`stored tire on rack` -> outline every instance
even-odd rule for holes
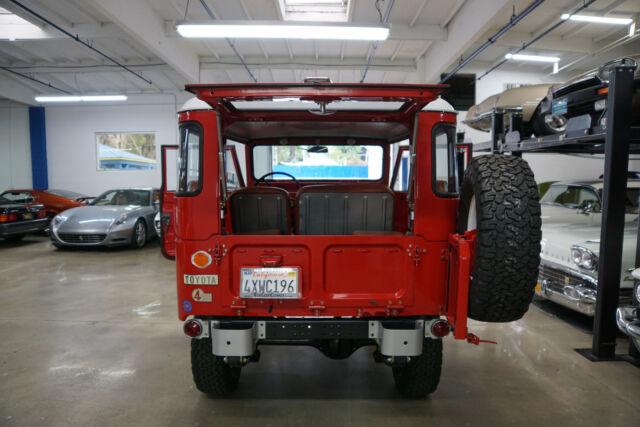
[[[475,158],[470,162],[464,175],[457,221],[457,232],[461,234],[470,230],[476,230],[475,260],[469,287],[468,317],[487,322],[509,322],[521,318],[526,312],[533,298],[540,260],[541,223],[538,191],[533,173],[527,162],[518,157],[505,155],[484,155]]]
[[[224,362],[223,358],[212,354],[212,343],[210,338],[191,339],[191,358],[192,372],[195,384],[198,390],[209,395],[219,397],[228,395],[236,389],[239,381],[241,371],[241,367],[231,367]]]
[[[425,397],[436,390],[440,380],[442,363],[442,339],[437,339],[425,338],[423,342],[423,352],[420,356],[412,357],[409,363],[399,366],[392,367],[396,387],[403,396],[411,398],[421,398]]]

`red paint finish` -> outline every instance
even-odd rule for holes
[[[472,255],[470,241],[454,235],[458,200],[456,196],[442,197],[434,194],[432,180],[432,126],[441,123],[456,124],[455,114],[420,111],[444,89],[440,86],[390,85],[260,85],[194,85],[187,88],[212,106],[215,110],[182,112],[180,122],[198,122],[203,129],[202,160],[202,188],[196,196],[176,197],[175,217],[177,282],[179,318],[183,320],[188,316],[236,317],[327,316],[392,318],[410,316],[445,316],[455,329],[455,338],[466,339],[466,303],[468,296],[468,281]],[[408,192],[394,192],[395,202],[393,234],[335,235],[295,235],[270,235],[266,234],[246,235],[233,234],[227,205],[223,204],[218,160],[222,145],[217,133],[224,136],[227,127],[247,121],[299,122],[303,121],[358,122],[389,122],[402,124],[412,136],[416,130],[413,198],[415,216],[410,227]],[[279,97],[292,97],[319,102],[342,100],[402,101],[402,108],[392,112],[370,111],[339,111],[327,116],[318,116],[305,111],[237,111],[231,101],[268,100]],[[300,297],[295,299],[240,298],[241,268],[290,267],[298,269]],[[245,140],[247,186],[255,185],[252,169],[252,146],[277,142],[277,140]],[[217,276],[217,285],[185,285],[184,275]],[[390,164],[389,145],[395,141],[375,141],[384,148],[383,177],[378,182],[388,185]],[[214,262],[202,269],[191,264],[191,256],[198,251],[206,251]],[[193,294],[198,289],[212,295],[212,302],[194,301]],[[291,182],[277,182],[294,198],[299,189]],[[289,138],[289,144],[308,144],[304,138]],[[337,138],[324,138],[321,143],[329,143]],[[302,185],[318,183],[304,179]],[[364,136],[358,143],[367,142]]]

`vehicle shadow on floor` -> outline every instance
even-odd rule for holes
[[[592,334],[593,330],[593,317],[588,316],[565,307],[545,299],[535,299],[532,303],[532,305],[548,315],[563,321],[584,333]]]

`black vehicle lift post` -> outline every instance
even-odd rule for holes
[[[492,113],[491,128],[492,144],[491,149],[491,153],[500,153],[503,151],[502,147],[504,140],[504,111],[496,112]]]
[[[619,302],[619,293],[622,258],[622,248],[624,229],[628,164],[631,135],[631,110],[634,79],[634,67],[621,65],[611,69],[607,107],[607,117],[605,141],[605,164],[603,190],[603,202],[598,271],[598,288],[593,329],[593,338],[592,349],[577,350],[592,361],[616,360],[615,350],[617,333],[616,312]]]

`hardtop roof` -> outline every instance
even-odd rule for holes
[[[407,138],[413,127],[414,115],[426,105],[436,99],[449,85],[444,85],[332,83],[308,83],[207,84],[186,85],[186,89],[220,113],[224,135],[243,141],[251,141],[260,135],[262,139],[285,137],[348,137],[382,139],[392,142]],[[313,102],[309,109],[286,110],[284,102],[274,102],[280,109],[265,108],[265,102],[283,98],[309,102]],[[399,108],[380,110],[371,109],[371,102],[400,103]],[[354,106],[346,109],[334,108],[330,105],[354,101]],[[243,102],[243,109],[236,109],[235,102]],[[256,101],[256,109],[245,106]],[[326,108],[326,113],[318,114],[318,108]],[[350,129],[349,123],[363,123]],[[363,108],[357,109],[357,102],[362,102]]]

